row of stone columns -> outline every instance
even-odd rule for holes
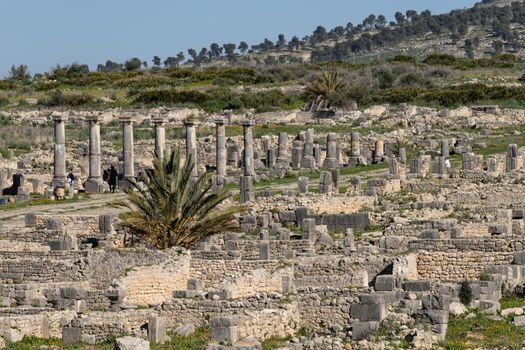
[[[101,148],[100,125],[101,119],[98,115],[86,118],[89,129],[89,152],[88,179],[85,185],[85,189],[87,193],[102,193]],[[67,181],[65,147],[65,124],[66,118],[60,115],[53,115],[55,140],[54,153],[54,175],[52,183],[52,187],[64,187]],[[123,138],[123,170],[124,182],[135,177],[134,160],[133,129],[133,120],[129,117],[121,117]],[[165,135],[165,131],[162,120],[154,120],[155,128],[155,150],[161,159],[164,155]]]

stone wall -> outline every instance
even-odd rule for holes
[[[344,328],[350,324],[350,308],[352,304],[358,301],[357,294],[363,291],[360,289],[330,289],[310,288],[298,291],[300,296],[298,303],[298,307],[300,312],[301,326],[307,329],[321,331],[326,328],[326,321],[330,320],[329,326],[337,325]]]
[[[159,265],[141,266],[133,268],[129,271],[125,271],[125,275],[116,282],[119,287],[127,290],[127,294],[123,301],[145,306],[152,304],[159,304],[166,300],[171,299],[174,290],[185,290],[187,281],[190,277],[189,273],[190,269],[190,257],[186,255],[179,258],[171,259]]]
[[[69,230],[80,231],[87,235],[94,235],[100,233],[99,219],[99,215],[53,215],[35,214],[35,227],[37,230],[50,229],[50,225],[59,225],[62,230]]]
[[[19,283],[36,282],[45,283],[49,281],[61,282],[78,281],[82,281],[86,278],[85,274],[88,263],[88,253],[84,251],[62,251],[40,252],[5,252],[0,252],[0,283]]]
[[[269,273],[272,274],[285,267],[282,263],[276,260],[269,261],[229,260],[209,260],[191,259],[190,272],[191,277],[202,280],[206,290],[220,290],[223,281],[234,281],[250,274],[254,271],[261,271],[265,270]],[[238,293],[245,295],[250,288],[249,277],[244,283],[240,282],[239,286],[244,289]],[[259,279],[251,277],[251,281],[255,282]]]
[[[479,279],[481,273],[489,266],[508,264],[512,262],[514,252],[522,251],[525,246],[525,240],[521,239],[516,240],[508,238],[478,238],[473,239],[433,240],[417,240],[410,243],[410,249],[418,252],[417,265],[419,276],[421,279],[430,278],[442,281],[448,281],[459,282],[463,280],[470,280]]]

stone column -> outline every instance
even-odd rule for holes
[[[253,133],[252,128],[254,124],[252,120],[247,120],[242,123],[243,127],[244,137],[244,147],[243,156],[244,176],[251,176],[255,174],[254,169],[254,160],[253,137]]]
[[[54,148],[54,175],[52,183],[52,187],[65,187],[67,182],[66,165],[65,135],[65,121],[68,119],[60,114],[53,114],[52,118],[54,122],[54,137],[55,141]]]
[[[219,176],[226,176],[226,143],[225,122],[222,118],[215,121],[216,125],[216,174]]]
[[[290,167],[290,163],[288,151],[287,146],[288,148],[288,134],[285,132],[280,132],[278,138],[278,145],[277,154],[276,167],[281,168],[288,168]]]
[[[335,133],[328,133],[327,138],[327,146],[326,157],[322,166],[328,169],[334,169],[338,167],[339,165],[339,160],[337,157],[337,134]]]
[[[100,129],[100,116],[92,116],[85,119],[89,125],[89,170],[88,179],[85,184],[85,189],[86,193],[102,193],[102,185],[101,162]]]
[[[450,151],[449,147],[449,143],[448,139],[444,139],[442,140],[441,141],[441,156],[444,157],[449,157]]]
[[[382,140],[378,140],[375,142],[374,159],[374,163],[378,163],[383,161],[384,157],[384,141]]]
[[[518,167],[518,146],[515,144],[509,144],[508,146],[507,157],[506,170],[509,171],[513,171],[517,169]]]
[[[399,164],[396,158],[391,157],[393,158],[389,158],[388,164],[389,166],[389,175],[391,178],[398,179],[400,178],[400,173]]]
[[[313,148],[314,150],[314,130],[312,129],[308,129],[305,134],[305,140],[304,147],[303,156],[301,160],[301,167],[304,168],[312,169],[316,167]]]
[[[192,178],[198,178],[197,157],[197,143],[196,130],[195,123],[191,120],[186,120],[184,123],[185,128],[186,140],[186,161],[191,157],[193,161],[194,165],[192,172]]]
[[[243,175],[240,178],[240,202],[245,203],[254,200],[253,183],[253,176],[255,175],[254,168],[254,160],[253,139],[253,135],[252,128],[254,124],[252,120],[246,120],[242,122],[244,135],[243,167],[244,169]]]
[[[155,126],[155,152],[161,161],[162,160],[164,159],[165,147],[165,130],[164,126],[165,120],[160,118],[156,119],[151,120]]]
[[[360,148],[360,134],[357,132],[352,132],[351,135],[351,149],[349,161],[349,166],[355,166],[359,163],[359,159],[361,155]]]
[[[303,142],[298,140],[294,140],[296,141],[293,141],[293,146],[291,154],[291,165],[292,169],[296,170],[301,168],[301,161],[303,146]]]
[[[447,174],[448,173],[446,165],[446,158],[445,156],[435,157],[436,167],[436,173],[441,176],[443,176]]]
[[[474,154],[473,154],[466,152],[462,154],[462,170],[465,171],[469,171],[473,170],[474,166]]]
[[[125,116],[119,118],[122,123],[123,139],[123,175],[125,179],[131,178],[135,178],[134,163],[134,155],[133,132],[133,120],[129,117]]]
[[[422,173],[422,164],[421,159],[412,159],[410,165],[410,173],[412,174],[416,174],[421,175]]]
[[[487,161],[487,171],[490,173],[494,173],[498,172],[498,161],[496,157],[489,157]]]

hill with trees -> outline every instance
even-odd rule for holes
[[[434,16],[430,11],[397,13],[389,23],[384,15],[369,15],[359,25],[350,23],[330,29],[319,26],[309,35],[302,38],[293,37],[288,41],[283,33],[274,41],[265,38],[260,44],[250,46],[247,42],[219,44],[213,42],[209,48],[191,49],[165,58],[154,55],[150,61],[135,57],[121,63],[108,60],[92,71],[84,64],[75,63],[65,66],[56,66],[49,72],[32,76],[24,64],[11,66],[9,77],[0,81],[0,109],[49,108],[94,108],[152,106],[163,105],[201,108],[208,112],[219,112],[223,110],[253,110],[257,112],[299,108],[310,109],[347,109],[353,105],[364,106],[377,103],[411,103],[447,106],[474,103],[495,103],[521,107],[525,100],[525,90],[522,86],[525,55],[523,40],[525,29],[525,2],[485,0],[471,8]]]

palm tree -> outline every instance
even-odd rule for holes
[[[312,111],[336,109],[347,109],[351,102],[351,100],[348,95],[348,86],[344,80],[340,77],[338,72],[331,72],[329,73],[325,72],[306,87],[306,91],[310,94],[312,101],[307,109]]]
[[[154,169],[141,176],[140,181],[132,181],[133,190],[128,191],[128,201],[119,203],[120,206],[126,207],[132,210],[122,215],[123,225],[129,227],[134,232],[159,249],[165,249],[175,246],[190,248],[204,238],[229,230],[233,230],[237,227],[235,215],[243,211],[243,207],[234,205],[226,208],[217,208],[232,195],[224,189],[212,194],[211,173],[201,174],[196,180],[192,179],[193,160],[190,156],[182,165],[180,152],[177,148],[162,160],[155,155],[154,162]]]

